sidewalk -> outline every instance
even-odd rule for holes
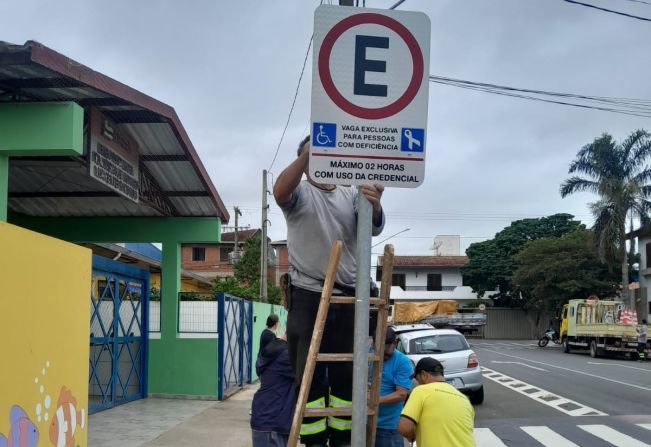
[[[153,398],[140,400],[92,415],[89,419],[89,428],[88,445],[92,447],[106,447],[110,446],[133,447],[147,446],[166,447],[190,446],[197,447],[248,447],[252,447],[249,413],[253,396],[260,384],[246,385],[244,390],[223,401],[209,401]]]

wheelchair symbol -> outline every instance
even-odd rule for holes
[[[323,131],[323,125],[319,125],[319,132],[316,136],[316,140],[319,145],[323,145],[323,146],[331,144],[332,142],[328,135]]]
[[[336,141],[336,124],[332,123],[313,123],[313,146],[318,147],[335,147]]]

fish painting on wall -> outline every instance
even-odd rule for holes
[[[75,442],[75,433],[78,427],[83,429],[86,422],[86,414],[84,409],[79,410],[77,407],[77,401],[70,390],[63,386],[57,403],[57,407],[49,429],[49,438],[52,444],[56,447],[76,447]]]
[[[0,447],[36,447],[38,443],[39,437],[38,429],[25,412],[19,405],[13,405],[10,411],[10,430],[6,438],[0,433]]]

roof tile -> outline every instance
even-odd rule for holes
[[[468,263],[468,256],[394,256],[394,267],[418,267],[422,266],[427,267],[462,267]],[[382,266],[384,256],[379,256],[377,262],[378,266]]]

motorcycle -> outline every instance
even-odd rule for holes
[[[538,346],[542,348],[547,346],[550,340],[555,344],[560,345],[561,341],[558,334],[556,330],[552,328],[548,328],[545,332],[543,336],[538,340]]]

